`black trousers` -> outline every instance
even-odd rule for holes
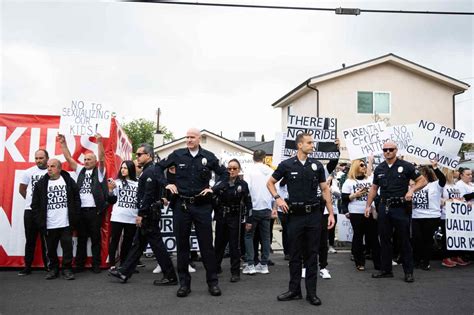
[[[149,222],[145,222],[144,226],[140,228],[137,228],[135,234],[131,248],[125,260],[120,267],[120,271],[124,274],[130,277],[135,270],[139,260],[143,253],[148,243],[149,243],[157,261],[161,268],[165,277],[176,279],[176,274],[172,262],[162,238],[162,236],[158,221],[153,221]]]
[[[302,269],[301,258],[303,254],[304,263],[306,267],[306,275],[305,280],[307,295],[316,295],[318,253],[321,234],[322,216],[321,211],[316,211],[309,214],[299,215],[288,214],[288,236],[290,256],[289,266],[290,274],[289,290],[293,292],[301,292],[301,277]]]
[[[191,232],[191,227],[193,223],[195,228],[203,263],[206,270],[206,281],[209,286],[218,285],[217,270],[217,265],[215,251],[213,246],[212,231],[212,207],[210,203],[207,203],[199,205],[187,203],[185,209],[183,209],[181,200],[178,200],[174,214],[174,220],[176,220],[176,228],[175,235],[177,239],[177,257],[178,273],[180,285],[190,287],[191,283],[191,277],[188,268],[190,257],[190,244],[189,240]]]
[[[101,230],[103,215],[101,214],[97,214],[96,208],[82,208],[77,226],[77,248],[75,261],[76,267],[83,268],[85,265],[87,257],[87,241],[90,236],[91,239],[92,267],[99,267],[101,264]]]
[[[413,245],[413,255],[415,263],[424,266],[428,266],[430,261],[433,243],[433,237],[434,233],[437,229],[441,218],[421,218],[419,219],[412,219]]]
[[[328,256],[328,252],[329,248],[328,243],[328,220],[329,214],[323,214],[322,216],[321,227],[321,231],[319,249],[319,265],[320,269],[322,269],[326,268],[328,264],[327,260]]]
[[[377,233],[377,222],[371,215],[368,219],[362,214],[354,213],[350,213],[350,221],[352,226],[353,232],[352,249],[352,253],[354,257],[354,261],[356,266],[365,266],[365,256],[364,235],[366,243],[370,248],[375,269],[380,270],[380,246]]]
[[[391,208],[388,213],[386,213],[385,206],[382,202],[379,206],[378,215],[378,231],[380,240],[381,252],[381,271],[390,272],[392,271],[392,253],[393,255],[392,240],[393,232],[395,227],[396,236],[400,242],[402,264],[405,273],[413,273],[413,253],[410,241],[410,233],[411,215],[407,213],[404,208]]]
[[[24,210],[24,225],[26,242],[25,245],[25,253],[24,260],[26,268],[31,268],[34,259],[34,255],[36,247],[38,235],[40,236],[41,247],[43,263],[45,268],[49,267],[48,266],[49,260],[46,254],[46,245],[44,236],[40,232],[38,225],[31,210]]]
[[[60,242],[63,254],[62,259],[62,270],[72,269],[73,250],[72,237],[72,231],[70,227],[66,227],[64,228],[52,229],[48,229],[45,236],[46,242],[47,253],[49,260],[49,269],[58,272],[59,270],[59,261],[57,252],[58,245]]]
[[[127,257],[129,251],[132,245],[133,240],[136,230],[136,225],[132,224],[119,222],[115,222],[111,221],[111,228],[109,248],[109,266],[116,266],[116,253],[123,231],[123,237],[120,249],[120,262],[123,263]]]
[[[233,214],[228,214],[224,217],[221,212],[215,215],[216,222],[215,233],[215,247],[217,266],[221,265],[227,243],[229,244],[230,259],[231,265],[231,275],[240,275],[240,259],[241,253],[239,243],[240,245],[240,233],[243,233],[240,229],[240,217],[239,213]]]
[[[278,214],[278,215],[282,228],[282,239],[284,255],[288,255],[289,253],[288,237],[287,233],[287,228],[288,214],[279,211]]]
[[[333,228],[328,230],[328,236],[329,246],[330,246],[334,247],[335,241],[335,233],[337,222],[337,217],[338,217],[336,213],[334,215],[335,223]]]

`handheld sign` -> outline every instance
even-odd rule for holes
[[[93,136],[98,133],[102,135],[105,138],[109,138],[110,134],[110,128],[112,115],[112,111],[108,107],[103,104],[91,102],[87,102],[80,100],[73,100],[69,106],[66,106],[61,109],[61,115],[59,131],[59,134],[85,136]]]
[[[413,130],[417,126],[414,124],[405,124],[403,125],[387,126],[383,132],[382,131],[381,137],[384,142],[391,141],[397,144],[398,150],[398,155],[406,155],[406,149],[411,143],[413,139]]]
[[[457,201],[446,201],[446,242],[448,250],[464,250],[474,251],[474,230],[473,226],[474,222],[474,213],[472,203]]]
[[[429,161],[430,160],[437,160],[439,165],[452,169],[455,169],[458,165],[460,159],[458,153],[463,142],[466,134],[457,130],[433,122],[421,120],[417,123],[417,127],[413,131],[413,139],[406,149],[407,154]]]
[[[360,158],[364,158],[372,154],[381,154],[384,141],[382,134],[386,128],[385,123],[381,122],[377,122],[358,127],[346,129],[343,131],[343,135],[349,155],[350,159],[353,160]]]

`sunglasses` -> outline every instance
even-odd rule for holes
[[[229,167],[226,169],[230,171],[234,170],[238,170],[240,168],[234,167]]]
[[[138,157],[142,157],[140,156],[144,155],[148,153],[141,153],[138,152],[134,154]]]
[[[384,153],[388,152],[394,152],[395,150],[395,148],[384,148],[382,149]]]

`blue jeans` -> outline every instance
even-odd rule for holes
[[[250,265],[254,265],[254,246],[253,241],[255,230],[259,225],[262,244],[262,252],[260,264],[267,265],[270,251],[270,231],[271,209],[265,209],[263,210],[252,210],[252,215],[249,219],[252,224],[252,228],[248,231],[245,232],[245,240],[246,258],[246,262]]]

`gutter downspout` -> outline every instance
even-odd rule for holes
[[[316,91],[317,95],[316,113],[316,117],[319,117],[319,90],[317,88],[313,88],[313,87],[309,85],[310,80],[307,80],[306,82],[306,86],[311,89],[315,91]]]
[[[456,119],[456,114],[455,101],[455,97],[460,94],[464,93],[466,91],[459,91],[461,92],[454,93],[453,96],[453,105],[452,103],[453,109],[453,129],[456,129],[456,123],[455,125]]]

